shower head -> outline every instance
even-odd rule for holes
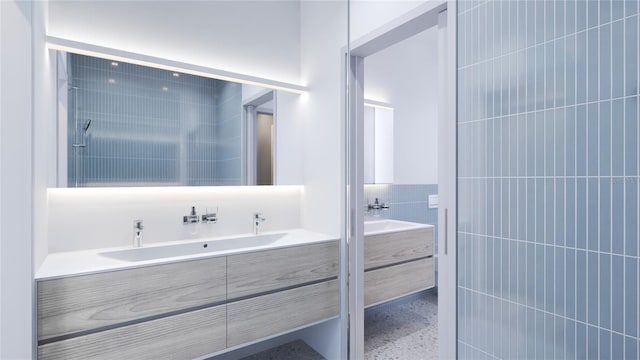
[[[90,126],[92,120],[90,118],[86,123],[84,127],[84,132],[86,133],[88,129]]]

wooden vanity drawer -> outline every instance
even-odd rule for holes
[[[227,346],[231,347],[292,329],[315,322],[337,316],[339,312],[339,284],[338,279],[302,287],[234,302],[228,304],[227,335]]]
[[[433,258],[428,258],[402,264],[365,272],[365,306],[377,303],[434,286],[434,267]]]
[[[104,331],[38,346],[38,360],[77,359],[191,359],[224,349],[226,345],[226,305],[214,307]]]
[[[220,257],[152,266],[42,281],[37,282],[37,315],[39,340],[52,338],[126,322],[147,317],[219,302],[226,300],[226,257]]]
[[[399,232],[365,236],[364,257],[364,263],[365,270],[372,268],[389,265],[409,260],[423,257],[433,255],[433,228],[418,229]]]
[[[334,241],[249,253],[228,256],[228,281],[227,285],[228,299],[232,299],[283,288],[338,276],[338,240]]]

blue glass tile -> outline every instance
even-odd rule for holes
[[[601,329],[600,331],[600,335],[599,348],[600,354],[599,359],[606,360],[610,359],[611,347],[611,332],[606,330]]]
[[[639,359],[638,358],[638,342],[637,338],[625,337],[625,352],[624,359],[633,360]]]
[[[547,313],[545,315],[545,358],[550,359],[555,357],[555,350],[553,346],[555,338],[554,330],[555,326],[554,321],[554,315]]]
[[[565,8],[565,22],[564,20],[565,28],[565,32],[567,35],[575,33],[576,29],[576,17],[575,19],[576,11],[576,0],[564,0]]]
[[[638,16],[634,16],[629,18],[625,19],[625,66],[625,96],[634,95],[638,93],[638,78],[637,80],[638,69],[637,65],[638,61],[638,55],[637,51],[638,47]]]
[[[636,0],[626,0],[624,1],[625,11],[625,16],[630,16],[636,14],[638,11],[638,1]]]
[[[555,214],[554,212],[555,208],[554,203],[555,195],[555,191],[554,180],[551,178],[546,178],[545,185],[545,244],[555,244]]]
[[[587,323],[593,325],[598,325],[598,315],[599,317],[598,305],[599,299],[598,286],[599,270],[600,272],[598,254],[594,252],[587,252],[587,275],[588,279],[587,290]]]
[[[565,338],[566,340],[565,353],[562,358],[569,359],[577,358],[576,351],[575,352],[576,346],[576,325],[574,321],[570,319],[566,320],[565,330],[566,334]]]
[[[624,81],[625,83],[624,73],[625,69],[624,64],[624,21],[618,21],[612,24],[612,37],[611,35],[612,42],[611,46],[612,68],[612,98],[617,98],[624,95]],[[614,0],[613,4],[622,4],[622,2],[618,0]]]
[[[588,55],[587,66],[587,98],[589,102],[598,100],[599,84],[599,65],[598,67],[599,59],[599,33],[598,28],[593,28],[587,31],[587,51]],[[589,3],[593,3],[593,0],[589,0]]]
[[[570,106],[566,108],[565,117],[565,140],[566,158],[565,171],[567,176],[571,176],[575,175],[576,155],[576,134],[575,111],[575,107]]]
[[[536,311],[536,317],[535,322],[536,334],[535,341],[536,345],[535,358],[545,358],[545,346],[546,340],[544,335],[545,333],[545,328],[544,324],[545,316],[544,312],[540,311]]]
[[[576,104],[584,104],[587,100],[587,78],[588,74],[587,61],[587,32],[581,32],[576,34],[576,53],[575,57],[576,65]],[[584,3],[584,1],[577,1],[578,4]]]
[[[565,57],[566,53],[565,48],[565,39],[561,38],[556,40],[554,44],[555,46],[555,54],[554,52],[555,60],[555,91],[555,106],[563,106],[565,103],[566,92],[565,87]]]
[[[599,138],[599,146],[600,150],[599,157],[600,168],[599,173],[600,176],[607,176],[611,174],[611,118],[611,104],[608,100],[600,103],[600,114],[599,121],[600,125]]]
[[[535,206],[536,212],[535,216],[536,226],[536,242],[543,243],[545,242],[545,226],[544,228],[545,221],[544,212],[545,208],[544,204],[545,198],[545,188],[544,179],[536,178],[536,201]]]
[[[607,24],[600,27],[600,48],[599,52],[600,56],[599,62],[600,68],[600,77],[599,81],[600,89],[600,100],[611,98],[611,27]]]
[[[627,181],[624,183],[625,189],[625,199],[629,199],[625,203],[625,254],[631,256],[638,256],[638,234],[637,230],[638,208],[638,202],[633,200],[638,198],[638,183],[631,181]]]
[[[566,37],[565,41],[565,45],[564,64],[566,68],[565,77],[566,75],[565,90],[566,105],[574,105],[576,102],[576,73],[577,69],[576,56],[576,39],[575,35],[571,35]]]
[[[576,302],[575,304],[576,296],[576,252],[571,249],[567,249],[565,261],[566,261],[565,295],[566,303],[566,316],[569,318],[575,318],[576,310]]]
[[[566,189],[565,190],[565,218],[565,238],[566,246],[572,248],[576,246],[576,233],[575,229],[576,219],[576,206],[575,208],[576,201],[575,192],[576,190],[575,179],[571,178],[567,178],[565,184]]]
[[[580,105],[576,107],[576,146],[576,175],[581,176],[587,175],[587,135],[588,131],[587,129],[588,125],[587,116],[587,107],[584,105]]]
[[[576,30],[579,31],[585,30],[587,26],[587,1],[580,0],[576,0],[575,2],[576,6]]]
[[[616,254],[624,255],[624,247],[625,243],[624,232],[624,181],[620,178],[616,179],[612,179],[611,189],[612,193],[611,204],[611,251]],[[604,178],[603,181],[607,181]]]
[[[553,42],[549,42],[545,44],[545,55],[544,59],[545,65],[544,64],[545,72],[545,90],[544,99],[545,97],[544,107],[548,109],[554,106],[554,101],[557,95],[555,92],[556,89],[555,84],[555,48]]]
[[[614,21],[620,19],[624,17],[624,5],[625,5],[624,1],[620,0],[612,0],[611,3],[611,7],[612,21]]]
[[[544,281],[545,267],[545,250],[543,245],[537,244],[535,250],[535,256],[536,260],[535,269],[536,271],[535,276],[536,290],[535,299],[536,297],[535,306],[538,309],[544,309],[545,307],[544,293],[545,293]]]
[[[554,247],[550,246],[546,246],[545,251],[545,279],[546,283],[545,292],[545,310],[548,312],[555,312],[555,304],[554,300],[555,292],[554,284],[555,272],[555,260]]]
[[[585,358],[592,359],[596,359],[600,357],[599,348],[599,331],[597,327],[591,326],[587,326],[587,357]]]
[[[611,274],[611,301],[612,299],[611,308],[612,312],[611,329],[617,332],[624,333],[624,298],[624,258],[621,256],[617,256],[613,255],[611,262],[612,267]]]
[[[638,323],[637,319],[638,309],[638,259],[631,257],[625,257],[625,275],[624,279],[625,283],[624,290],[625,288],[625,315],[625,334],[631,336],[638,337]]]
[[[600,314],[599,323],[600,327],[610,329],[611,327],[611,275],[611,255],[605,254],[600,254],[599,271],[599,305]]]
[[[613,333],[612,332],[611,343],[611,358],[614,359],[624,359],[624,336],[619,334]]]
[[[599,153],[599,147],[598,143],[599,139],[598,132],[599,128],[599,111],[597,103],[590,103],[588,106],[587,127],[587,158],[588,162],[587,167],[587,175],[592,176],[597,176],[599,168],[599,161],[598,157]]]
[[[587,249],[587,180],[584,178],[576,178],[576,200],[577,204],[576,209],[576,247],[580,249]]]
[[[633,176],[638,174],[638,131],[637,108],[637,98],[635,97],[625,99],[625,108],[624,141],[625,149],[624,153],[625,167],[625,174],[628,176]]]
[[[592,28],[598,25],[599,25],[599,13],[598,15],[599,1],[597,0],[587,0],[587,24],[588,28]]]
[[[565,251],[562,247],[557,247],[555,251],[555,311],[554,313],[558,315],[564,316],[565,312]]]
[[[603,178],[600,181],[600,197],[599,201],[600,211],[600,221],[599,225],[600,235],[600,246],[599,244],[600,251],[607,252],[611,252],[611,219],[610,221],[611,213],[611,180]]]
[[[600,8],[600,10],[599,17],[600,15],[599,24],[605,24],[611,21],[611,1],[620,1],[618,0],[599,0]]]
[[[589,178],[587,182],[587,199],[588,197],[587,204],[588,207],[587,212],[587,222],[588,226],[587,241],[587,245],[589,250],[597,251],[599,248],[598,238],[599,232],[598,225],[599,203],[598,178]]]
[[[544,45],[540,44],[535,47],[535,54],[536,60],[535,67],[536,71],[535,80],[535,87],[536,91],[535,102],[535,109],[539,110],[543,108],[545,103],[545,70],[546,66],[545,61],[545,49]]]
[[[535,230],[536,232],[536,227],[535,216],[536,212],[535,203],[535,180],[530,178],[526,178],[527,192],[527,227],[527,231],[526,240],[531,242],[536,241]]]
[[[576,359],[587,359],[587,326],[582,323],[576,322]]]

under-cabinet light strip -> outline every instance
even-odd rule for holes
[[[47,48],[53,50],[58,50],[83,55],[98,57],[115,61],[120,61],[140,65],[152,67],[174,72],[183,73],[245,84],[259,86],[276,90],[299,94],[303,94],[307,92],[307,88],[305,86],[252,76],[213,68],[140,54],[71,40],[47,36]]]

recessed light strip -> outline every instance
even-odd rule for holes
[[[176,61],[120,50],[75,41],[56,37],[47,36],[47,48],[54,50],[58,50],[78,54],[103,58],[116,62],[120,61],[130,63],[162,69],[178,73],[183,73],[234,82],[252,85],[299,94],[303,94],[307,92],[307,88],[301,85],[289,83],[242,74]]]

